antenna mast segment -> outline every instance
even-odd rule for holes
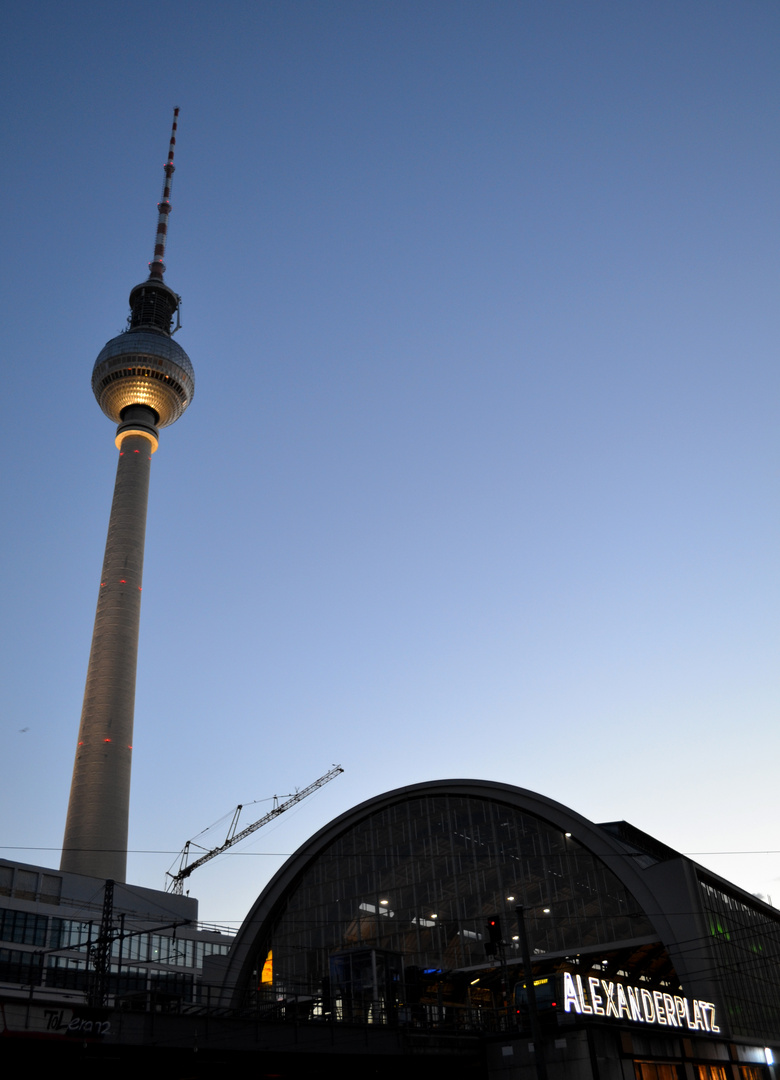
[[[153,260],[149,265],[150,271],[150,280],[163,280],[163,274],[165,270],[164,259],[166,244],[168,224],[168,216],[171,210],[170,195],[175,167],[173,163],[179,108],[174,108],[172,129],[167,160],[164,166],[165,177],[161,202],[158,205],[158,221]]]
[[[312,783],[278,804],[267,814],[238,833],[235,832],[242,805],[238,804],[229,828],[227,838],[223,844],[207,852],[188,866],[187,861],[192,840],[187,842],[181,854],[179,870],[175,874],[167,873],[171,879],[165,890],[182,896],[184,880],[197,868],[241,841],[254,832],[318,789],[324,786],[345,770],[339,765],[334,765],[331,769]]]

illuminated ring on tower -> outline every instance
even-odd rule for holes
[[[103,412],[118,424],[122,418],[122,411],[132,405],[144,405],[154,410],[158,418],[158,427],[169,426],[181,416],[190,403],[194,394],[194,371],[186,352],[172,339],[162,334],[134,330],[122,334],[108,342],[101,351],[95,363],[92,378],[92,389]]]

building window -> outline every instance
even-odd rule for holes
[[[55,905],[59,905],[61,896],[62,880],[59,876],[50,875],[45,873],[41,875],[41,885],[40,902]]]
[[[43,956],[39,954],[4,948],[0,948],[0,981],[23,985],[40,985],[42,981]]]
[[[0,909],[0,940],[30,945],[45,946],[47,918],[28,912],[18,911],[11,909]]]
[[[641,1062],[634,1062],[635,1068],[635,1073],[637,1080],[680,1080],[680,1075],[679,1066],[674,1064]]]
[[[15,897],[27,900],[35,900],[37,895],[38,878],[38,874],[34,872],[19,869],[17,872],[14,891]]]
[[[62,949],[80,947],[85,945],[92,940],[92,923],[58,918],[53,918],[51,927],[50,940],[50,947],[56,949]]]

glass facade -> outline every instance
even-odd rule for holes
[[[9,982],[25,986],[31,985],[36,986],[42,984],[43,958],[40,953],[28,952],[0,947],[0,981]]]
[[[93,922],[89,922],[53,917],[51,921],[51,926],[49,942],[51,948],[56,949],[76,948],[85,945],[96,937],[98,930],[93,931]]]
[[[88,921],[44,915],[0,907],[0,941],[36,947],[36,951],[23,951],[0,947],[0,982],[41,985],[84,991],[88,988],[91,970],[89,958],[99,931],[99,919]],[[134,931],[127,927],[123,933],[115,927],[116,937],[112,943],[109,988],[110,994],[129,994],[149,990],[191,997],[205,958],[212,955],[227,955],[231,944],[147,931]],[[61,950],[64,955],[52,955]]]
[[[41,946],[45,944],[47,924],[47,918],[33,913],[7,909],[0,909],[0,940],[4,941],[30,945]]]
[[[703,907],[708,920],[713,956],[718,972],[721,994],[728,1017],[729,1029],[733,1035],[750,1035],[763,1031],[769,1037],[776,1037],[780,1027],[780,918],[750,904],[744,896],[740,898],[700,879]]]
[[[485,964],[488,917],[498,916],[508,956],[519,957],[515,905],[522,904],[532,954],[580,950],[653,935],[655,930],[635,900],[608,867],[574,839],[542,819],[490,798],[448,794],[406,797],[362,819],[317,855],[286,895],[264,938],[258,942],[252,978],[254,988],[268,983],[267,956],[272,953],[273,988],[278,993],[319,993],[331,969],[331,958],[352,949],[401,958],[405,970],[450,971]]]

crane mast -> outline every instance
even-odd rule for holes
[[[268,813],[239,832],[236,832],[239,816],[243,807],[240,803],[234,812],[226,839],[223,844],[208,851],[193,862],[188,864],[191,841],[187,841],[181,853],[179,868],[175,874],[167,873],[171,880],[167,883],[166,891],[182,896],[184,882],[196,869],[241,841],[290,808],[300,802],[310,794],[327,784],[345,770],[339,765],[334,765],[331,769],[306,787],[296,792],[281,802],[277,803]]]

